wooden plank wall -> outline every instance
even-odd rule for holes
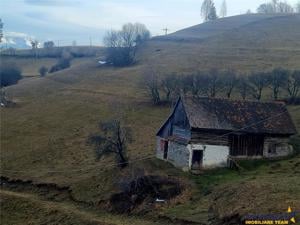
[[[228,135],[212,133],[211,132],[207,132],[201,131],[203,132],[196,131],[198,132],[192,132],[191,137],[191,143],[200,143],[210,145],[214,145],[229,146],[228,137]]]

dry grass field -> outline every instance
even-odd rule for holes
[[[31,58],[21,57],[2,57],[1,59],[1,63],[10,62],[16,62],[18,66],[22,69],[22,75],[26,78],[28,78],[36,76],[40,76],[39,72],[39,68],[43,66],[47,67],[49,69],[54,65],[56,64],[58,59],[56,58],[49,58],[45,57],[36,59],[32,57]],[[72,64],[75,65],[84,63],[93,60],[93,58],[85,57],[83,58],[75,58],[72,60]]]
[[[18,84],[6,88],[7,95],[17,103],[16,107],[1,109],[1,175],[14,179],[30,180],[36,183],[52,183],[62,187],[69,187],[73,197],[77,201],[94,204],[107,200],[111,194],[119,191],[118,184],[121,178],[132,172],[133,168],[143,168],[148,174],[176,176],[181,180],[188,183],[188,192],[175,201],[161,207],[141,219],[141,215],[134,217],[115,215],[99,210],[95,212],[92,208],[73,205],[69,202],[58,202],[41,199],[31,190],[16,192],[5,190],[0,191],[2,206],[1,219],[7,224],[21,224],[24,220],[31,224],[163,224],[174,223],[179,220],[205,224],[211,223],[212,219],[231,219],[235,215],[243,216],[248,213],[261,212],[280,212],[290,206],[300,209],[299,156],[288,159],[272,162],[264,161],[245,163],[245,170],[240,173],[226,169],[213,171],[201,176],[193,176],[182,172],[154,158],[155,140],[155,133],[171,110],[170,106],[156,106],[152,105],[144,87],[140,83],[144,69],[149,65],[155,65],[162,75],[171,72],[183,74],[215,67],[222,69],[232,68],[243,74],[256,70],[268,70],[279,66],[290,69],[299,69],[300,55],[300,32],[294,28],[300,25],[299,17],[291,17],[258,18],[255,22],[239,24],[221,33],[214,34],[210,39],[189,40],[189,35],[183,40],[163,39],[151,40],[138,51],[138,61],[136,65],[125,68],[99,67],[95,58],[81,58],[73,60],[71,67],[42,78],[37,75],[38,68],[43,65],[50,66],[56,62],[52,59],[28,59],[12,58],[22,69],[25,76],[30,75],[35,77],[22,79]],[[134,142],[129,145],[128,153],[131,164],[127,169],[121,170],[114,165],[114,159],[108,156],[96,162],[93,148],[86,143],[89,135],[96,132],[98,123],[109,119],[122,112],[124,121],[133,131]],[[293,106],[289,108],[298,130],[300,126],[300,106]],[[25,215],[34,214],[32,218]],[[290,23],[294,26],[284,26]],[[277,21],[281,21],[280,28]]]

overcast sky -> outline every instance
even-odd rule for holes
[[[25,33],[35,37],[41,41],[50,40],[61,40],[61,43],[66,42],[70,43],[74,40],[81,44],[88,43],[91,36],[93,43],[100,43],[106,30],[113,29],[119,29],[125,22],[140,22],[145,24],[150,30],[153,35],[159,35],[163,33],[162,29],[168,27],[171,32],[203,22],[200,16],[200,8],[203,0],[0,0],[0,17],[4,23],[4,32],[16,32]],[[240,14],[245,12],[249,9],[254,12],[258,5],[267,1],[265,0],[227,0],[228,16]],[[215,0],[218,13],[223,0]],[[289,0],[288,2],[295,5],[298,0]]]

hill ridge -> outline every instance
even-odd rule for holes
[[[168,35],[155,37],[151,40],[158,41],[198,41],[202,42],[209,38],[224,34],[225,33],[234,30],[240,29],[247,26],[258,23],[261,23],[265,21],[277,19],[282,18],[296,17],[300,14],[243,14],[245,15],[240,15],[227,17],[218,19],[214,21],[210,21],[182,29]],[[244,22],[236,21],[238,19],[242,19],[247,20]],[[232,25],[229,22],[236,23],[236,26]],[[225,28],[219,25],[226,25]],[[227,29],[228,23],[230,25]]]

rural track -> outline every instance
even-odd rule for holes
[[[73,198],[68,188],[64,187],[58,187],[52,184],[34,184],[29,181],[15,180],[11,180],[6,177],[1,177],[0,200],[4,197],[10,197],[19,199],[34,203],[44,209],[50,208],[57,211],[67,214],[68,213],[76,216],[89,223],[100,225],[171,225],[199,225],[201,224],[179,220],[172,220],[164,217],[152,218],[148,216],[144,218],[140,216],[132,216],[116,214],[112,214],[103,210],[101,210],[86,202],[80,202]]]
[[[40,199],[39,197],[33,194],[24,193],[5,190],[0,190],[0,196],[6,196],[20,198],[24,200],[28,200],[32,202],[37,203],[43,208],[50,208],[58,210],[62,212],[71,212],[71,213],[79,216],[85,220],[91,222],[92,222],[103,225],[103,224],[112,225],[112,223],[107,223],[104,218],[99,217],[96,215],[92,213],[82,210],[78,208],[74,205],[63,202],[56,202],[45,200]]]
[[[106,215],[102,213],[98,213],[94,210],[95,211],[85,209],[70,202],[57,202],[43,199],[36,195],[30,193],[18,192],[0,189],[0,199],[2,195],[3,196],[18,198],[38,204],[42,208],[49,208],[65,213],[71,213],[81,218],[86,221],[94,224],[105,225],[122,225],[128,224],[137,225],[141,224],[146,225],[167,225],[166,221],[158,222],[160,221],[150,221],[150,220],[131,217],[127,223],[126,217],[114,215]],[[176,222],[171,224],[177,224]]]

